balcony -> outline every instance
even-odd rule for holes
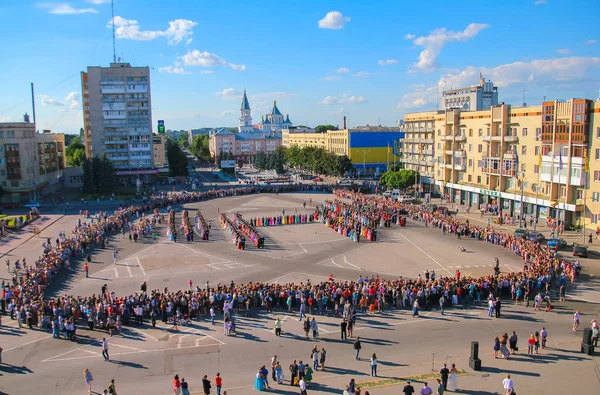
[[[466,166],[463,164],[455,164],[454,167],[455,170],[460,171],[464,171],[466,170]]]
[[[439,135],[439,140],[441,141],[452,140],[452,136],[450,135],[441,135],[440,137]]]
[[[503,159],[510,160],[516,160],[517,156],[518,155],[514,152],[507,152],[503,154]]]
[[[458,150],[454,151],[454,156],[457,157],[462,158],[466,157],[466,151],[464,150]]]
[[[432,144],[434,143],[434,139],[430,138],[432,139],[421,139],[421,142],[427,144]]]
[[[454,140],[459,142],[463,142],[466,141],[466,136],[464,135],[456,135],[455,137],[454,135]]]
[[[504,137],[504,141],[506,142],[515,143],[513,142],[518,142],[518,136],[514,135],[508,135]]]
[[[453,155],[454,151],[455,150],[449,149],[451,150],[446,149],[445,151],[445,155]]]
[[[126,153],[129,151],[125,148],[106,148],[105,151],[107,153]]]
[[[125,93],[125,87],[122,85],[108,85],[106,86],[102,86],[101,89],[101,93],[104,94],[112,94]]]

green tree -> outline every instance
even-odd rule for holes
[[[167,156],[169,164],[169,172],[171,177],[180,176],[186,176],[188,173],[187,169],[188,163],[186,154],[183,151],[178,143],[174,139],[167,138],[166,142]]]
[[[380,180],[380,184],[386,185],[387,187],[395,189],[405,189],[411,186],[415,183],[416,172],[412,170],[400,170],[394,172],[390,171],[382,173]]]
[[[346,156],[348,155],[340,155],[342,156],[337,156],[336,155],[333,175],[339,176],[343,176],[352,169],[353,166],[351,160]]]
[[[65,153],[67,161],[67,166],[74,167],[81,167],[85,158],[85,147],[82,142],[80,136],[75,136],[71,141],[69,145],[65,148]]]
[[[193,137],[192,143],[189,147],[189,151],[194,155],[199,158],[203,160],[210,160],[209,139],[209,135],[197,135]]]
[[[285,155],[286,163],[291,167],[295,168],[299,166],[299,158],[301,150],[297,145],[293,145],[286,150]]]
[[[259,151],[256,155],[254,161],[254,166],[258,169],[262,171],[262,170],[266,170],[268,165],[268,159],[263,151]]]
[[[315,127],[315,131],[318,133],[323,133],[327,131],[328,130],[338,130],[338,127],[330,124],[326,124],[328,125],[318,125]]]
[[[82,166],[84,171],[83,188],[84,192],[91,193],[108,193],[118,182],[114,167],[109,159],[105,156],[102,158],[95,157],[91,159],[84,159]]]

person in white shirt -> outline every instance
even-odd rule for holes
[[[502,383],[506,395],[512,395],[514,389],[514,385],[513,380],[509,377],[512,377],[508,373]]]
[[[576,310],[576,311],[573,316],[573,331],[577,331],[578,325],[579,327],[580,315],[580,310]]]
[[[102,345],[102,356],[104,357],[105,361],[107,361],[109,360],[108,343],[106,339],[107,338],[103,338]]]
[[[299,383],[299,386],[301,391],[301,395],[307,395],[307,386],[305,381],[302,377]]]

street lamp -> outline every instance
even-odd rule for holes
[[[363,154],[363,175],[365,178],[366,174],[366,155],[372,150],[368,150],[365,149],[361,150],[357,150]]]
[[[209,280],[207,280],[206,283],[206,289],[208,293],[209,290]]]

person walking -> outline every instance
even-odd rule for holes
[[[93,377],[91,372],[86,368],[83,373],[84,381],[86,385],[88,391],[88,395],[91,395],[92,393],[92,385]]]
[[[440,369],[441,381],[445,389],[447,386],[448,380],[450,372],[448,368],[447,369],[447,364],[444,364],[442,368]]]
[[[215,382],[216,389],[217,395],[221,395],[222,381],[223,383],[222,378],[220,375],[220,373],[217,373],[214,380]],[[275,380],[275,377],[272,378]]]
[[[178,375],[177,374],[174,376],[173,383],[173,391],[174,395],[180,395],[182,390],[181,389],[181,383]]]
[[[513,354],[518,350],[517,341],[518,343],[518,336],[516,335],[516,331],[512,331],[512,335],[508,338],[509,342],[510,353]]]
[[[313,368],[315,371],[318,370],[319,362],[319,351],[317,345],[315,344],[311,352],[311,356],[313,361]]]
[[[545,349],[546,347],[547,336],[548,334],[547,329],[546,331],[545,327],[542,327],[542,329],[540,333],[541,337],[541,345],[542,349]]]
[[[291,383],[290,383],[292,386],[295,385],[295,380],[298,375],[298,365],[296,362],[296,360],[292,360],[294,361],[290,364],[289,369],[291,373]]]
[[[109,361],[109,349],[108,342],[105,337],[104,339],[103,337],[102,346],[102,356],[103,356],[105,361]]]
[[[272,378],[274,382],[276,379],[276,374],[275,369],[277,365],[278,361],[277,359],[277,355],[275,355],[270,359],[270,363],[272,370]],[[218,395],[220,395],[219,393]]]
[[[371,358],[370,360],[371,372],[371,376],[376,377],[377,377],[377,358],[376,353],[373,353]]]
[[[500,318],[501,314],[501,309],[502,303],[499,297],[497,297],[496,300],[494,307],[495,313],[495,318]]]
[[[493,345],[494,354],[495,358],[498,358],[498,353],[500,350],[500,341],[498,337],[496,336],[494,340],[494,347]]]
[[[573,330],[574,332],[578,330],[577,329],[580,323],[580,310],[576,310],[576,311],[573,315]]]
[[[450,372],[450,376],[449,376],[447,389],[450,391],[456,392],[458,389],[457,373],[457,369],[454,363],[451,365]]]
[[[210,395],[211,384],[207,377],[207,375],[204,375],[202,379],[203,391],[205,395]]]
[[[301,378],[299,382],[300,391],[301,395],[307,395],[307,384],[303,377]]]
[[[356,341],[355,341],[353,346],[356,351],[356,356],[355,358],[356,360],[360,360],[359,355],[361,348],[362,348],[361,345],[360,337],[357,337]]]
[[[528,340],[528,349],[527,353],[528,355],[532,355],[533,354],[533,350],[535,343],[535,339],[534,334],[531,334],[529,339]]]
[[[279,361],[278,361],[275,368],[276,376],[276,380],[277,384],[282,384],[284,379],[285,379],[282,368]]]
[[[507,374],[505,379],[502,382],[505,395],[512,395],[514,392],[514,384],[510,374]]]
[[[445,387],[442,383],[441,379],[437,379],[438,386],[436,391],[436,395],[443,395],[445,391]]]
[[[443,294],[442,295],[439,300],[439,303],[441,315],[444,315],[444,308],[446,301],[446,300]]]
[[[275,332],[276,336],[280,337],[281,335],[282,322],[281,321],[279,317],[277,317],[274,329],[275,329]]]
[[[313,317],[311,323],[311,327],[313,339],[317,338],[318,336],[318,325],[315,317]]]
[[[108,390],[109,394],[113,395],[117,395],[117,393],[115,385],[115,380],[113,379],[111,379],[111,381],[108,387]]]
[[[324,347],[322,347],[320,354],[320,364],[321,370],[325,370],[326,356],[327,353]]]
[[[181,395],[190,395],[189,389],[189,385],[188,384],[185,380],[185,378],[182,378],[180,383],[181,389]]]
[[[403,394],[406,395],[411,395],[415,393],[415,390],[413,386],[411,385],[410,381],[407,381],[406,384],[403,389]]]

